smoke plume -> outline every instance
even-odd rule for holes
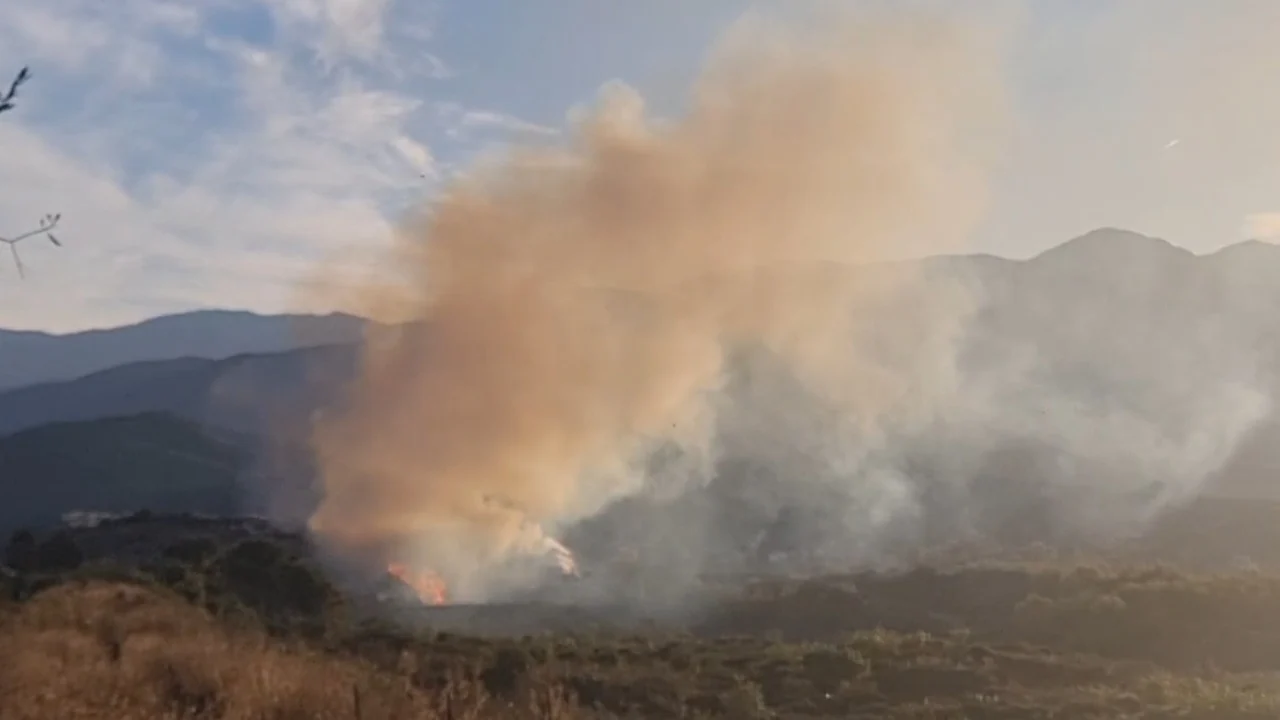
[[[636,560],[656,573],[658,595],[684,592],[684,579],[803,547],[810,561],[841,567],[909,563],[920,548],[957,540],[1113,539],[1132,536],[1164,510],[1197,494],[1270,407],[1255,328],[1220,310],[1242,291],[1211,263],[1145,237],[1104,231],[1022,264],[990,258],[901,260],[964,249],[987,209],[989,180],[1009,128],[1000,34],[941,15],[867,9],[836,14],[747,17],[717,47],[679,116],[654,119],[638,94],[621,83],[606,86],[593,106],[573,113],[573,131],[563,144],[516,148],[478,165],[405,225],[389,262],[397,274],[357,289],[362,305],[409,322],[371,334],[348,398],[317,421],[313,437],[325,496],[311,523],[324,538],[437,571],[457,599],[492,597],[495,569],[512,553],[557,546],[545,533],[563,536],[589,566]]]
[[[662,121],[648,117],[642,97],[621,83],[604,87],[594,107],[576,114],[573,138],[564,145],[515,149],[459,179],[405,230],[395,261],[408,280],[367,287],[372,302],[414,320],[387,336],[371,339],[348,403],[316,424],[315,440],[326,497],[311,523],[320,534],[353,545],[390,546],[456,577],[531,540],[529,534],[584,516],[645,484],[641,459],[662,441],[709,459],[727,356],[736,349],[756,343],[782,356],[813,392],[832,398],[850,420],[869,421],[914,391],[906,373],[859,365],[851,344],[872,320],[872,299],[901,281],[890,273],[853,283],[845,271],[853,264],[959,246],[981,216],[986,168],[996,147],[1002,112],[997,56],[979,34],[939,18],[839,15],[777,23],[778,17],[747,19],[717,48],[680,118]]]

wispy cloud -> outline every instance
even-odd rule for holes
[[[321,60],[329,64],[339,63],[351,56],[370,61],[382,47],[384,17],[390,0],[276,0],[269,4],[279,23],[286,29],[308,39]]]
[[[464,138],[478,131],[488,130],[535,135],[553,136],[559,134],[559,129],[530,122],[515,116],[490,110],[469,109],[452,102],[437,103],[436,110],[437,114],[448,127],[447,134],[454,138]]]
[[[24,282],[0,259],[0,327],[73,328],[124,322],[160,312],[215,305],[277,310],[290,304],[299,280],[319,257],[385,242],[399,213],[428,193],[440,175],[434,144],[446,140],[454,118],[441,118],[427,100],[433,85],[453,72],[429,50],[436,23],[435,3],[413,0],[132,0],[11,0],[0,5],[0,76],[30,64],[34,73],[15,110],[0,118],[0,236],[20,233],[46,212],[62,211],[64,248],[33,246],[23,253],[30,273]]]

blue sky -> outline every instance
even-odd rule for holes
[[[633,85],[663,114],[676,114],[714,40],[752,4],[742,0],[7,0],[0,4],[0,76],[29,64],[34,74],[15,111],[0,116],[0,236],[31,228],[44,212],[63,211],[63,249],[24,244],[27,281],[0,263],[0,327],[65,330],[121,323],[164,312],[208,306],[285,310],[297,301],[297,281],[320,256],[367,257],[386,241],[400,212],[429,196],[481,151],[502,142],[549,138],[564,131],[566,113],[615,78]],[[962,13],[1017,19],[1010,43],[1008,72],[1018,118],[1009,161],[992,183],[996,203],[973,249],[1022,257],[1103,224],[1131,227],[1203,252],[1280,226],[1280,121],[1280,52],[1274,39],[1280,7],[1270,0],[977,0]]]

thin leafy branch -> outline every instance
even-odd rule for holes
[[[54,245],[58,247],[62,246],[61,242],[52,234],[52,230],[56,227],[61,217],[60,213],[43,215],[37,228],[11,238],[0,237],[0,241],[8,245],[20,278],[25,278],[25,269],[18,251],[18,244],[23,240],[43,235]],[[12,110],[15,106],[15,98],[20,87],[30,79],[31,75],[29,67],[25,66],[18,73],[5,92],[0,93],[0,113]]]
[[[0,94],[0,113],[12,110],[15,106],[15,98],[18,90],[30,77],[30,72],[28,67],[24,66],[19,72],[8,88],[7,92]]]
[[[61,213],[47,214],[41,218],[39,226],[35,229],[11,238],[0,237],[0,241],[8,245],[20,277],[25,279],[25,269],[18,251],[18,244],[24,240],[43,235],[55,246],[62,247],[62,243],[53,235],[52,231],[57,225],[61,217]]]

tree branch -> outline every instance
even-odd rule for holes
[[[0,113],[14,109],[15,104],[14,100],[19,87],[27,81],[30,77],[29,67],[24,66],[12,82],[9,87],[6,93],[0,94]]]
[[[25,279],[25,269],[18,252],[18,242],[40,235],[45,235],[54,246],[62,247],[61,243],[51,232],[58,224],[61,217],[60,213],[45,215],[41,220],[38,228],[21,234],[12,238],[0,237],[1,242],[9,245],[12,257],[21,279]]]

